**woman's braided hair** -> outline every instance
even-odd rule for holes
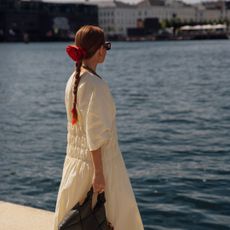
[[[105,37],[104,32],[100,27],[91,25],[85,25],[78,30],[75,36],[75,45],[79,47],[85,51],[85,55],[80,55],[80,56],[77,63],[76,61],[75,74],[75,79],[73,91],[74,97],[73,105],[72,110],[72,124],[75,124],[78,120],[78,116],[76,108],[77,96],[78,85],[80,81],[80,75],[83,59],[86,59],[91,58],[100,47],[102,45],[105,43]]]

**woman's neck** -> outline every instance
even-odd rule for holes
[[[92,63],[85,61],[83,61],[83,67],[84,65],[88,67],[94,71],[96,72],[97,63]]]

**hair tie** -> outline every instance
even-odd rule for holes
[[[82,48],[79,46],[73,45],[69,45],[66,47],[66,51],[67,53],[70,57],[70,58],[76,62],[80,62],[78,61],[86,56],[86,51]]]

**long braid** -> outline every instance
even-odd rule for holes
[[[72,124],[75,124],[78,120],[78,114],[76,109],[77,97],[77,93],[78,87],[80,80],[80,72],[82,64],[82,59],[80,59],[76,64],[76,72],[75,76],[74,89],[73,91],[74,95],[74,100],[72,110]]]
[[[75,78],[73,90],[74,98],[71,113],[72,111],[72,125],[73,125],[78,122],[78,115],[76,106],[77,102],[77,95],[78,87],[80,80],[80,72],[82,64],[84,59],[88,59],[92,57],[96,52],[105,42],[105,36],[104,32],[100,27],[89,25],[85,25],[78,30],[75,36],[75,44],[68,45],[66,48],[67,53],[73,61],[75,61],[76,65],[75,74]]]

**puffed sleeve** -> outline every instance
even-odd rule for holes
[[[86,116],[86,136],[88,147],[90,151],[98,149],[100,147],[106,143],[111,138],[112,134],[112,125],[113,119],[111,95],[108,86],[105,84],[97,84],[93,89],[90,97],[87,111]]]

